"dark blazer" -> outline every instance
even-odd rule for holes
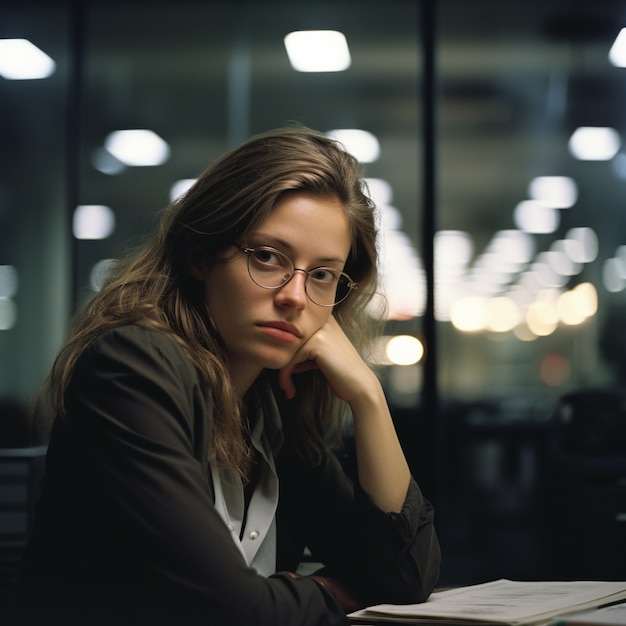
[[[284,572],[295,571],[306,545],[336,578],[343,580],[364,604],[417,602],[425,599],[437,581],[440,555],[430,506],[413,480],[402,514],[386,514],[376,507],[358,485],[353,488],[334,456],[317,467],[279,454],[276,461],[281,490],[277,518],[277,573],[265,579],[247,566],[216,509],[207,459],[214,414],[204,383],[182,347],[166,334],[132,325],[108,331],[91,345],[80,358],[66,395],[67,418],[56,420],[51,433],[41,499],[20,575],[17,598],[24,624],[160,624],[258,626],[345,624],[345,617],[338,604],[311,578],[293,579]]]

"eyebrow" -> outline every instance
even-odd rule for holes
[[[259,243],[255,245],[269,245],[277,248],[281,248],[294,254],[295,248],[290,243],[278,237],[263,233],[253,232],[248,235],[249,239]],[[332,263],[345,264],[346,260],[340,257],[319,257],[316,262],[323,263]]]

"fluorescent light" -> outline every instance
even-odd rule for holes
[[[388,204],[377,204],[376,207],[379,223],[379,229],[387,231],[401,230],[403,221],[400,211],[392,205]]]
[[[393,191],[389,182],[383,179],[377,178],[365,178],[364,182],[366,186],[365,192],[376,205],[384,205],[391,204],[393,197]]]
[[[434,251],[435,261],[437,269],[441,271],[452,270],[466,266],[469,262],[473,253],[473,244],[468,234],[464,231],[450,230],[443,230],[435,233],[434,240]]]
[[[620,263],[621,273],[622,277],[626,279],[626,245],[619,245],[616,249],[614,256]]]
[[[171,202],[176,201],[186,193],[196,181],[196,179],[182,179],[177,181],[171,186],[169,196]]]
[[[559,225],[560,219],[559,213],[552,207],[542,202],[535,200],[526,200],[519,203],[514,210],[514,220],[517,227],[521,230],[527,233],[538,234],[546,234],[555,232]]]
[[[0,298],[0,331],[10,330],[15,327],[17,320],[17,304],[11,299],[6,299]]]
[[[574,157],[581,160],[610,160],[616,155],[621,145],[621,139],[618,133],[615,129],[608,127],[579,127],[572,135],[569,141],[569,150]]]
[[[512,229],[501,230],[496,232],[488,246],[487,251],[494,254],[498,260],[500,267],[514,266],[518,267],[530,261],[535,251],[535,244],[534,240],[528,233]]]
[[[12,80],[43,79],[51,75],[55,70],[55,62],[45,53],[29,41],[25,39],[0,39],[0,75],[7,79]]]
[[[130,166],[153,166],[160,165],[169,159],[170,152],[169,145],[153,131],[144,129],[132,129],[115,131],[108,135],[105,141],[105,148],[116,158],[123,163]]]
[[[611,46],[608,57],[611,64],[617,67],[626,67],[626,28],[622,28]]]
[[[591,263],[597,258],[599,245],[597,235],[593,229],[589,227],[575,227],[568,231],[564,239],[564,249],[573,261],[580,263]]]
[[[100,291],[108,279],[112,271],[118,263],[118,261],[114,259],[102,259],[94,264],[90,273],[90,285],[92,289],[97,292]]]
[[[555,270],[562,276],[573,276],[579,273],[582,268],[580,262],[574,261],[568,253],[567,248],[567,244],[563,239],[552,242],[548,253],[552,253],[550,257],[550,262]]]
[[[326,135],[342,144],[350,154],[363,163],[370,163],[376,161],[380,155],[380,146],[378,140],[375,135],[367,131],[358,129],[335,129],[337,130],[328,131]]]
[[[115,157],[109,151],[102,147],[98,147],[94,152],[91,160],[94,167],[96,169],[102,173],[109,175],[118,175],[126,169],[126,165]]]
[[[16,267],[11,265],[0,265],[0,298],[6,299],[15,297],[18,290],[18,273]]]
[[[331,72],[347,70],[351,63],[351,58],[347,42],[343,33],[332,30],[311,30],[307,31],[295,31],[285,35],[284,42],[291,66],[296,70],[303,72]]]
[[[532,199],[541,201],[556,208],[570,208],[576,203],[578,195],[578,190],[575,182],[572,178],[564,176],[541,176],[533,179],[529,185],[529,194]]]
[[[104,239],[111,235],[115,227],[115,215],[111,209],[107,206],[101,205],[81,205],[75,208],[73,219],[73,234],[77,239],[86,240],[97,240]]]
[[[606,290],[612,293],[617,293],[623,291],[625,286],[625,281],[622,272],[622,267],[620,262],[616,257],[612,257],[605,260],[602,269],[602,280]]]

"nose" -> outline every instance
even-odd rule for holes
[[[307,297],[305,287],[307,276],[306,271],[296,268],[293,275],[286,284],[279,288],[276,292],[275,300],[278,306],[290,306],[299,309],[305,308]]]

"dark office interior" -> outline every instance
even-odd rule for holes
[[[0,47],[0,562],[3,588],[8,584],[28,527],[46,441],[28,438],[29,408],[67,332],[70,316],[96,292],[109,262],[151,230],[160,211],[175,197],[174,183],[193,179],[217,156],[256,133],[297,122],[328,133],[347,129],[366,131],[373,151],[362,158],[381,215],[381,277],[388,303],[387,321],[373,352],[412,471],[436,510],[436,522],[443,553],[441,585],[463,585],[500,578],[626,580],[626,60],[620,65],[616,39],[626,24],[626,2],[615,0],[431,0],[246,2],[242,1],[0,0],[0,43],[26,39],[48,57],[47,74],[12,76],[10,62],[16,54]],[[327,29],[345,34],[351,61],[344,70],[298,71],[291,63],[284,43],[287,33]],[[135,129],[152,130],[165,152],[159,163],[129,165],[112,153],[111,132]]]

